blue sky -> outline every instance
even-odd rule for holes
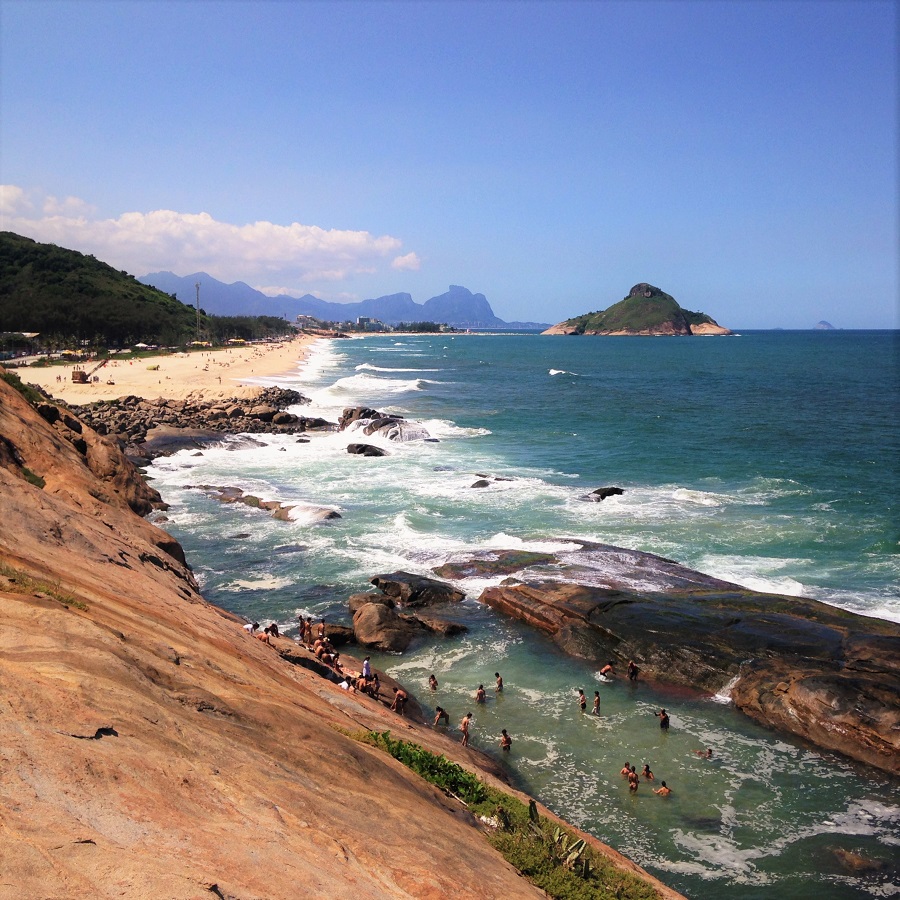
[[[485,294],[501,318],[553,322],[617,302],[635,283],[646,280],[731,328],[810,328],[823,318],[843,328],[898,328],[897,4],[892,2],[714,2],[287,2],[172,2],[0,0],[0,227],[96,255],[136,275],[163,269],[186,275],[199,270],[266,290],[348,301],[408,290],[419,303],[457,283]]]

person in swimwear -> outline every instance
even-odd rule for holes
[[[672,791],[667,785],[665,781],[662,781],[660,788],[654,790],[654,793],[663,796],[668,796]]]
[[[598,716],[600,715],[600,700],[599,691],[595,691],[593,701],[592,714]]]
[[[449,714],[439,705],[436,709],[436,713],[433,726],[438,726],[443,721],[448,727],[450,723]]]
[[[500,741],[500,745],[501,749],[505,752],[509,752],[511,745],[511,738],[508,734],[506,729],[502,729],[501,734]]]
[[[584,713],[586,709],[586,697],[582,689],[578,689],[578,698],[581,712]]]
[[[483,685],[481,683],[475,693],[475,703],[485,703],[486,699],[486,694]]]
[[[469,729],[472,715],[469,711],[462,719],[460,725],[462,736],[461,745],[464,747],[468,747],[470,735]]]
[[[496,685],[495,686],[495,692],[499,694],[503,692],[503,680],[499,672],[495,672]]]

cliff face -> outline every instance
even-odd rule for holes
[[[369,697],[347,695],[332,683],[286,661],[272,648],[246,635],[235,618],[202,601],[176,541],[131,511],[155,500],[115,446],[78,423],[39,415],[20,394],[0,379],[0,874],[0,896],[240,897],[439,898],[543,897],[493,851],[460,806],[381,753],[348,738],[342,731],[388,730],[470,763],[475,759],[445,737],[394,716]]]

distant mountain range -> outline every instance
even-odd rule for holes
[[[288,295],[268,296],[242,282],[226,284],[203,272],[180,277],[171,272],[157,272],[138,277],[140,282],[176,296],[185,303],[194,303],[196,298],[196,284],[200,282],[200,306],[209,314],[228,316],[239,315],[262,315],[283,316],[292,321],[300,314],[327,321],[354,321],[360,317],[369,317],[390,325],[428,321],[448,324],[454,327],[507,330],[543,330],[548,323],[520,322],[507,322],[497,317],[483,293],[474,294],[463,286],[451,285],[446,293],[433,297],[422,304],[415,303],[409,293],[399,293],[351,303],[326,302],[310,294],[297,298]]]

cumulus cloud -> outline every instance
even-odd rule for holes
[[[366,231],[327,229],[295,222],[285,226],[263,220],[241,225],[218,221],[206,212],[186,213],[169,210],[124,213],[117,218],[98,219],[90,205],[76,197],[32,199],[25,190],[15,185],[0,186],[0,227],[34,239],[89,253],[136,276],[164,269],[184,276],[201,270],[225,282],[240,280],[250,283],[292,285],[284,291],[296,292],[319,282],[339,282],[357,274],[376,273],[393,256],[393,268],[418,269],[419,263],[415,253],[397,256],[403,241],[388,235],[376,236]]]
[[[412,271],[419,271],[421,264],[420,259],[414,251],[401,256],[395,257],[391,264],[392,268],[399,270]]]

